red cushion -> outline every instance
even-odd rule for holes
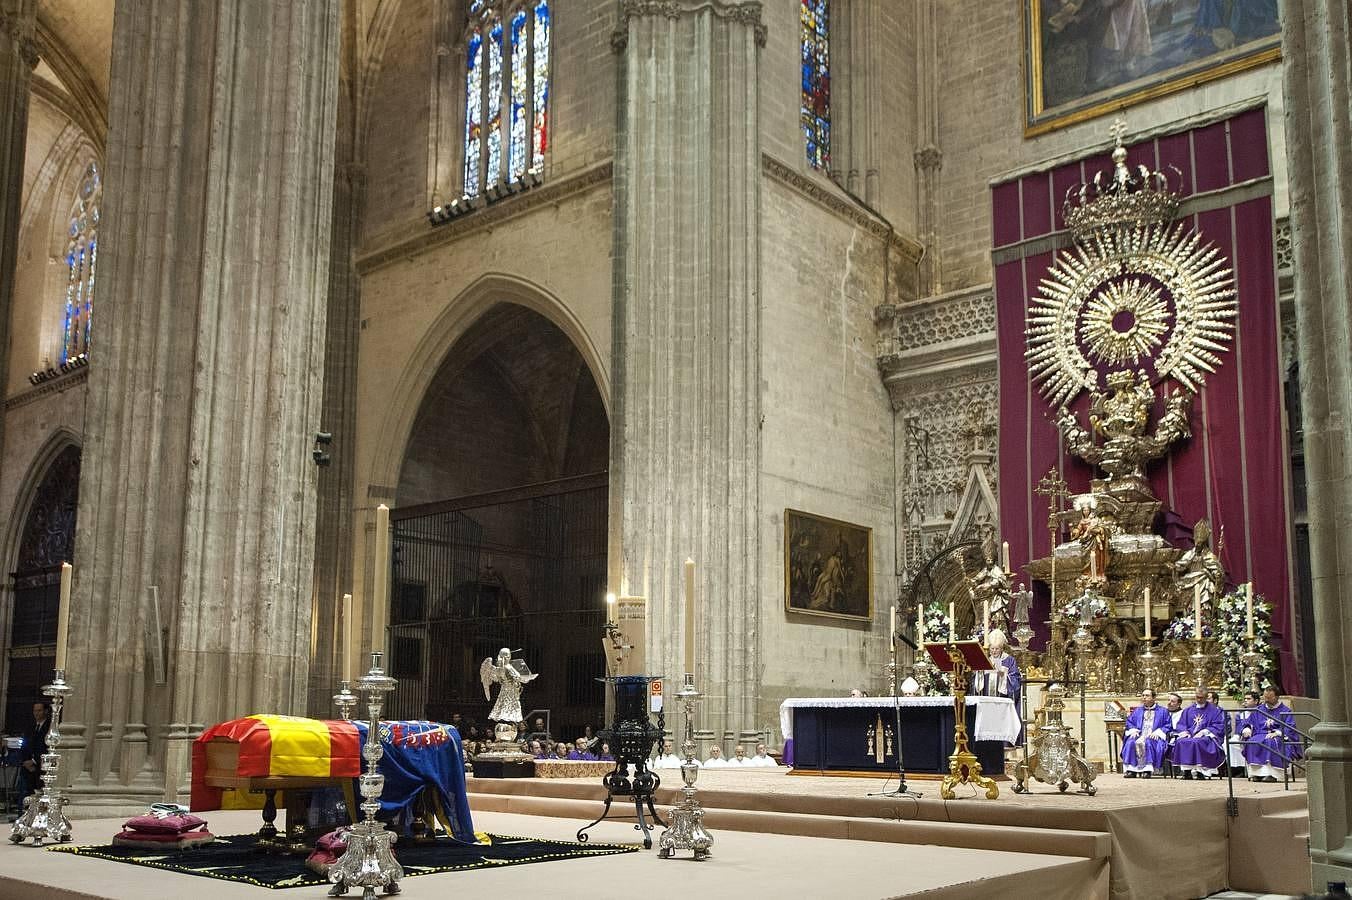
[[[194,815],[184,814],[161,817],[147,814],[135,817],[124,823],[124,830],[146,835],[178,835],[205,826],[206,821]]]
[[[165,849],[184,848],[213,842],[214,837],[210,832],[200,831],[178,834],[151,834],[128,831],[123,831],[112,839],[112,845],[144,849]]]

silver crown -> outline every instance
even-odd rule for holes
[[[1086,240],[1099,231],[1169,223],[1176,217],[1181,198],[1169,176],[1162,171],[1153,171],[1143,165],[1128,166],[1127,152],[1122,143],[1126,124],[1119,118],[1112,127],[1115,143],[1112,158],[1114,166],[1113,172],[1099,171],[1090,182],[1071,188],[1067,193],[1063,209],[1064,219],[1076,242]],[[1179,184],[1182,176],[1176,168],[1170,166]]]

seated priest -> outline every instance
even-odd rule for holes
[[[739,744],[735,748],[734,757],[728,761],[729,766],[739,767],[750,766],[752,761],[746,756],[745,746]]]
[[[1225,758],[1223,743],[1225,736],[1225,716],[1220,707],[1209,702],[1205,688],[1198,688],[1195,693],[1195,702],[1183,711],[1178,727],[1178,732],[1172,752],[1172,759],[1175,765],[1182,770],[1185,780],[1197,779],[1202,780],[1217,776]]]
[[[1168,747],[1168,738],[1171,725],[1169,711],[1157,704],[1154,689],[1147,688],[1142,691],[1142,702],[1130,712],[1125,721],[1121,757],[1125,778],[1150,777],[1161,772],[1164,758]]]
[[[1261,694],[1258,690],[1248,689],[1243,692],[1242,699],[1243,711],[1231,713],[1231,728],[1230,733],[1233,737],[1233,741],[1227,741],[1227,764],[1231,773],[1238,777],[1244,773],[1247,763],[1245,756],[1246,745],[1242,742],[1245,738],[1243,733],[1248,724],[1250,712],[1259,702]]]
[[[704,761],[703,768],[718,768],[727,767],[729,763],[722,755],[721,746],[715,745],[710,748],[710,757]]]
[[[664,738],[660,754],[655,757],[651,769],[680,769],[683,759],[675,753],[673,738]],[[696,760],[696,766],[700,762]]]
[[[1281,701],[1274,686],[1269,685],[1264,688],[1262,700],[1247,717],[1246,723],[1241,726],[1240,736],[1251,742],[1243,746],[1250,780],[1276,783],[1288,764],[1288,760],[1296,758],[1300,752],[1299,734],[1296,730],[1294,716],[1289,706]]]
[[[596,755],[589,750],[589,743],[587,737],[580,737],[575,740],[574,749],[569,752],[567,756],[568,760],[583,761],[596,761]]]
[[[756,747],[756,754],[750,760],[751,765],[757,767],[778,767],[776,760],[768,754],[765,743],[758,743]]]

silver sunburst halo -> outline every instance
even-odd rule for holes
[[[1219,248],[1203,241],[1201,234],[1178,223],[1102,229],[1061,253],[1047,272],[1029,309],[1026,354],[1032,378],[1053,408],[1068,403],[1079,391],[1099,388],[1097,372],[1089,355],[1110,366],[1133,363],[1157,350],[1152,364],[1157,378],[1174,377],[1188,392],[1197,392],[1207,373],[1213,373],[1233,336],[1237,305],[1231,270]],[[1131,327],[1114,325],[1118,312],[1131,312]],[[1168,321],[1168,300],[1173,304],[1172,329]]]

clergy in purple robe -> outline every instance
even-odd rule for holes
[[[1171,727],[1170,713],[1163,707],[1157,704],[1155,693],[1151,688],[1142,690],[1142,703],[1131,711],[1124,724],[1124,737],[1121,756],[1125,778],[1143,777],[1148,778],[1162,771],[1163,760],[1168,747],[1168,738]]]
[[[1184,710],[1179,722],[1179,731],[1172,751],[1174,764],[1182,770],[1184,779],[1198,778],[1203,780],[1217,776],[1225,757],[1223,746],[1225,735],[1225,716],[1220,707],[1208,701],[1206,690],[1200,688],[1196,691],[1194,704]]]
[[[972,672],[972,692],[979,695],[1005,697],[1013,701],[1016,714],[1019,714],[1020,700],[1021,674],[1015,658],[1006,651],[1007,638],[999,628],[990,631],[987,637],[988,656],[994,664],[993,670]]]
[[[1240,736],[1251,743],[1244,744],[1244,755],[1251,780],[1273,782],[1277,781],[1290,760],[1299,755],[1300,745],[1293,714],[1289,706],[1281,702],[1274,687],[1269,686],[1264,689],[1262,701],[1240,726]]]

